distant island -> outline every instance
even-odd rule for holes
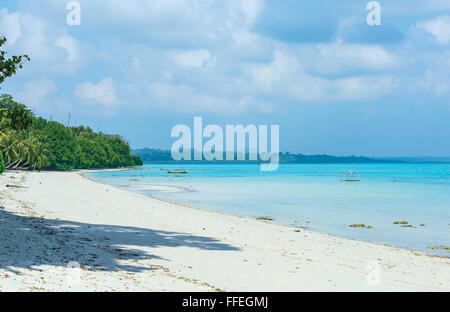
[[[406,160],[398,159],[389,159],[373,158],[357,156],[344,156],[346,157],[327,155],[315,155],[293,154],[288,152],[280,153],[280,163],[348,163],[400,163],[407,162]],[[148,148],[141,149],[136,149],[132,150],[132,154],[141,158],[144,163],[152,163],[159,162],[168,163],[172,162],[181,163],[259,163],[263,162],[259,160],[255,161],[250,161],[248,152],[246,155],[246,160],[240,161],[225,161],[227,160],[219,161],[193,161],[195,160],[187,161],[174,161],[169,150],[154,149]]]
[[[383,159],[390,161],[398,161],[410,163],[449,163],[450,161],[450,157],[437,157],[427,156],[423,156],[421,157],[384,157]]]
[[[280,155],[280,163],[305,163],[309,164],[320,163],[446,163],[450,162],[450,157],[375,157],[353,156],[336,156],[323,154],[317,155],[294,154],[289,152],[282,152]],[[248,153],[246,155],[246,160],[242,161],[225,161],[227,160],[219,161],[174,161],[169,150],[146,148],[132,150],[132,155],[140,157],[144,163],[169,163],[173,162],[180,163],[259,163],[262,161],[250,161]]]

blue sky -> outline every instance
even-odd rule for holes
[[[381,1],[381,26],[367,26],[367,0],[330,1],[307,1],[239,0],[229,1],[195,0],[81,0],[81,26],[69,26],[66,22],[68,0],[24,0],[3,2],[0,6],[0,33],[9,39],[6,49],[11,54],[29,54],[32,59],[18,75],[4,83],[0,92],[12,94],[15,98],[33,109],[36,114],[66,123],[70,112],[73,123],[89,125],[95,130],[121,134],[135,147],[169,148],[174,140],[170,136],[171,127],[181,123],[191,125],[195,116],[202,116],[205,124],[280,124],[280,150],[310,154],[323,153],[342,155],[395,156],[450,156],[450,0]]]

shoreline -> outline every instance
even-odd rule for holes
[[[62,254],[44,259],[27,257],[26,250],[20,251],[7,267],[0,253],[0,290],[6,291],[24,287],[20,275],[7,273],[10,266],[19,271],[25,270],[30,279],[28,284],[43,290],[133,291],[137,290],[188,291],[355,291],[449,291],[450,262],[448,258],[367,242],[337,237],[331,235],[214,211],[209,211],[156,199],[147,195],[97,181],[78,171],[67,173],[48,173],[8,172],[0,177],[1,182],[12,180],[27,188],[13,190],[0,186],[3,218],[13,223],[29,222],[29,218],[38,218],[46,231],[61,231],[60,236],[42,238],[36,232],[37,250],[45,249],[40,240],[49,241],[67,236],[66,244],[76,244],[74,250],[69,253],[56,242],[54,248],[65,250]],[[83,276],[81,285],[74,286],[57,281],[67,270],[63,262],[72,258],[79,258]],[[370,265],[376,263],[381,274],[381,284],[371,285],[367,281]],[[22,258],[34,259],[35,263],[27,266],[20,263]],[[41,268],[44,273],[35,273],[35,268]],[[11,224],[9,228],[21,228],[16,224]],[[51,274],[44,274],[50,268]],[[6,274],[10,277],[1,279]]]
[[[287,224],[280,222],[276,219],[270,220],[257,220],[257,218],[263,218],[267,217],[271,218],[274,216],[267,215],[256,217],[258,216],[250,216],[242,214],[205,208],[199,208],[191,205],[159,198],[140,191],[140,189],[134,189],[128,186],[122,185],[116,185],[101,181],[87,175],[85,174],[93,171],[82,170],[78,172],[81,176],[94,182],[113,187],[145,196],[154,200],[169,204],[176,205],[190,209],[207,212],[219,215],[236,217],[256,221],[267,224],[273,224],[289,228],[293,230],[299,230],[307,231],[341,239],[349,240],[357,242],[362,242],[376,245],[386,247],[413,252],[431,257],[441,258],[450,260],[450,256],[438,254],[434,254],[428,251],[419,250],[410,248],[391,245],[385,242],[379,242],[347,237],[323,232],[309,228],[301,227]],[[157,184],[145,184],[151,187],[155,187],[158,191],[177,192],[172,190],[197,191],[190,188],[186,188],[182,186],[156,185]],[[104,170],[99,169],[94,171],[95,172],[122,171],[120,170],[108,169]]]

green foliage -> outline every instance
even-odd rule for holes
[[[2,120],[2,128],[10,128],[16,130],[25,130],[29,129],[33,121],[33,113],[23,104],[18,103],[13,100],[12,96],[5,94],[0,95],[0,120]]]
[[[6,52],[4,51],[0,51],[0,84],[3,83],[6,78],[10,77],[16,73],[17,69],[22,68],[23,68],[23,61],[26,60],[30,60],[30,59],[27,55],[19,56],[13,56],[10,58],[6,58]],[[0,47],[1,47],[6,43],[7,39],[4,37],[0,37]]]
[[[2,154],[0,154],[0,174],[2,174],[5,170],[5,164],[3,160]]]
[[[36,118],[33,114],[25,105],[15,102],[10,95],[0,95],[0,174],[5,168],[38,169],[56,169],[61,170],[95,168],[109,168],[127,166],[142,165],[142,159],[131,155],[130,147],[121,137],[94,132],[90,129],[82,127],[70,128],[53,121],[49,122],[42,118]],[[0,85],[7,78],[15,74],[17,70],[23,67],[23,62],[30,59],[27,55],[6,57],[6,52],[0,50]],[[0,36],[0,49],[6,42],[6,38]]]
[[[3,134],[0,138],[0,152],[3,156],[7,168],[64,170],[79,169],[104,168],[112,168],[142,165],[142,160],[138,157],[131,155],[131,150],[128,144],[120,136],[97,133],[87,127],[67,127],[60,123],[53,121],[48,121],[40,117],[36,118],[24,105],[14,102],[11,96],[3,95],[0,98],[0,130]]]

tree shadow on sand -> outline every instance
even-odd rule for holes
[[[0,268],[17,274],[17,268],[33,269],[39,265],[65,266],[72,261],[77,261],[80,265],[88,270],[101,270],[108,271],[123,270],[131,272],[140,272],[148,270],[155,270],[155,266],[145,267],[141,265],[120,264],[120,260],[139,260],[158,259],[170,261],[135,247],[189,247],[203,250],[226,251],[240,250],[238,248],[222,243],[214,238],[190,235],[185,233],[162,231],[145,228],[81,223],[61,220],[51,220],[15,214],[7,211],[0,205]]]

